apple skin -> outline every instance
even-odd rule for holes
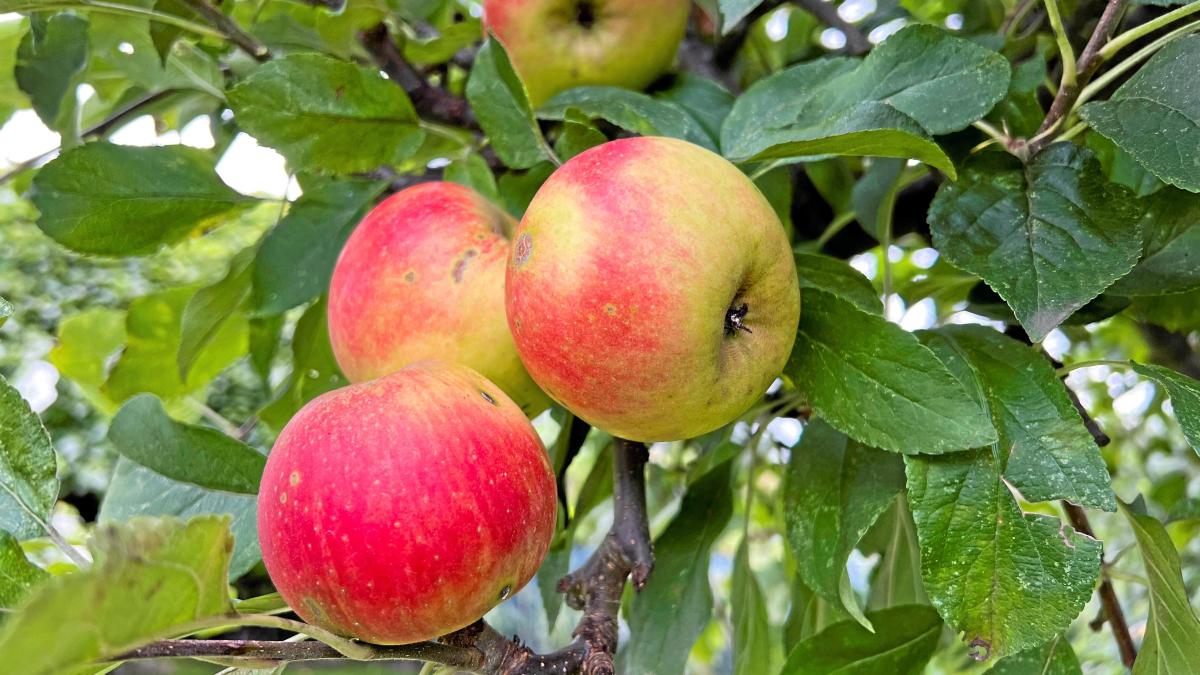
[[[540,566],[554,534],[557,507],[555,481],[545,449],[522,411],[495,385],[465,366],[425,361],[379,379],[326,393],[303,407],[281,432],[267,461],[258,498],[258,532],[264,563],[280,595],[305,620],[338,633],[378,644],[402,644],[430,639],[469,625],[526,584]]]
[[[503,44],[516,70],[525,84],[533,107],[539,106],[560,91],[583,85],[610,85],[641,90],[671,66],[684,34],[691,4],[690,0],[484,0],[484,26]],[[580,16],[591,17],[590,26],[580,22]]]
[[[414,362],[426,359],[439,359],[461,363],[475,369],[501,387],[532,418],[550,404],[521,364],[505,319],[503,286],[509,243],[507,236],[516,226],[512,217],[467,187],[447,182],[430,182],[412,186],[393,195],[371,210],[350,236],[337,261],[330,284],[328,311],[330,343],[340,367],[352,383],[384,376]]]
[[[772,207],[748,178],[722,157],[690,143],[668,138],[640,137],[611,141],[576,156],[552,174],[533,199],[516,232],[506,280],[507,315],[522,361],[546,393],[592,425],[631,440],[648,442],[696,437],[733,421],[757,401],[788,361],[799,323],[800,293],[791,245]],[[729,322],[744,303],[743,331]]]

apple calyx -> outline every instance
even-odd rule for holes
[[[596,12],[593,3],[589,0],[580,0],[576,6],[576,21],[583,29],[589,29],[594,26],[596,19]]]
[[[744,324],[744,319],[748,312],[748,304],[744,302],[738,306],[731,306],[725,315],[724,332],[727,337],[731,337],[736,336],[739,330],[748,333],[754,332],[749,327]]]

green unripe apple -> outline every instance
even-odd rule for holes
[[[532,104],[537,107],[560,91],[583,85],[610,85],[636,89],[642,89],[671,66],[683,36],[691,3],[687,0],[484,0],[484,25],[504,46],[515,68],[527,87]]]

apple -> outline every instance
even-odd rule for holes
[[[789,356],[799,324],[800,292],[791,246],[779,218],[749,178],[720,156],[684,141],[654,136],[611,141],[574,157],[550,176],[535,196],[518,227],[506,277],[507,315],[519,354],[531,375],[546,393],[592,425],[628,439],[647,442],[695,437],[727,424],[747,410],[779,375]]]
[[[514,67],[525,84],[533,107],[539,106],[558,92],[581,85],[611,85],[641,90],[671,66],[684,34],[691,4],[690,0],[485,0],[483,4],[483,24],[504,46]]]
[[[389,376],[325,393],[304,406],[282,430],[266,463],[258,499],[258,535],[266,570],[285,601],[305,620],[340,634],[379,644],[403,644],[430,639],[469,625],[526,584],[541,564],[554,534],[557,507],[555,479],[545,449],[521,409],[494,384],[465,366],[428,361],[409,366]]]
[[[516,227],[513,218],[470,188],[447,182],[428,182],[404,189],[372,209],[349,237],[334,268],[329,291],[328,320],[331,345],[338,364],[352,383],[378,378],[419,360],[438,359],[461,363],[475,369],[501,387],[532,418],[550,403],[522,367],[505,319],[503,286],[509,243],[507,236]]]

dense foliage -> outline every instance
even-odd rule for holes
[[[793,245],[803,304],[794,348],[780,379],[741,419],[699,438],[651,445],[645,487],[655,566],[642,588],[623,595],[619,673],[1112,673],[1192,673],[1200,666],[1200,344],[1200,2],[1064,0],[696,1],[674,67],[641,92],[607,85],[568,88],[535,107],[503,43],[483,34],[479,3],[462,0],[0,0],[0,58],[0,122],[34,115],[61,138],[61,148],[11,165],[0,179],[0,620],[0,670],[21,674],[132,672],[170,637],[280,640],[301,633],[353,659],[443,654],[387,651],[295,621],[271,587],[259,556],[254,495],[273,439],[305,402],[346,384],[329,345],[325,297],[338,252],[365,212],[386,196],[421,181],[442,179],[469,186],[518,218],[560,163],[612,138],[674,136],[719,153],[751,177],[781,218]],[[488,623],[538,653],[568,645],[581,614],[557,587],[622,520],[621,441],[557,406],[534,420],[559,477],[559,519],[553,545],[533,583],[487,616]],[[287,196],[239,193],[216,170],[246,136],[281,154],[293,185]],[[258,660],[163,661],[172,672],[253,672],[244,668],[304,668]],[[157,140],[147,147],[120,142],[120,130],[150,115]],[[187,146],[176,132],[199,125],[212,138]]]

